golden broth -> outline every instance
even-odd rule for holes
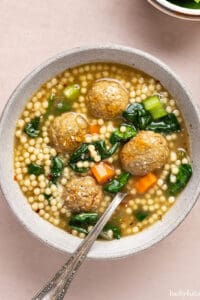
[[[100,140],[105,140],[109,146],[109,139],[111,134],[123,121],[122,116],[113,120],[97,119],[92,116],[88,111],[85,101],[88,91],[96,80],[104,78],[111,78],[119,81],[129,93],[129,104],[138,102],[139,103],[148,97],[155,94],[159,94],[161,101],[168,113],[174,112],[183,130],[165,135],[170,150],[170,154],[167,162],[161,169],[154,172],[157,178],[157,182],[143,194],[139,194],[135,188],[135,184],[139,178],[136,176],[131,176],[125,189],[129,194],[117,209],[112,218],[111,222],[119,227],[123,236],[137,233],[156,222],[161,220],[164,215],[175,202],[178,197],[169,195],[166,180],[170,173],[177,174],[177,170],[180,164],[189,162],[188,151],[188,140],[187,133],[181,113],[177,107],[176,102],[160,83],[153,78],[141,72],[129,67],[116,64],[106,63],[93,63],[67,70],[53,78],[41,86],[27,102],[26,106],[17,122],[15,136],[14,159],[15,178],[31,206],[33,210],[43,218],[56,226],[73,234],[83,238],[86,234],[71,228],[68,223],[73,213],[66,207],[64,199],[62,199],[62,191],[65,187],[68,181],[77,176],[83,176],[74,172],[68,165],[69,154],[65,153],[61,155],[65,166],[57,184],[52,184],[49,175],[51,171],[52,158],[59,154],[50,143],[49,134],[49,128],[56,117],[52,112],[47,116],[49,104],[48,99],[52,94],[62,98],[64,88],[72,84],[78,84],[80,87],[80,94],[76,100],[72,102],[70,111],[84,114],[90,124],[97,125],[99,132],[85,135],[85,142],[89,143]],[[25,126],[31,122],[36,117],[40,118],[41,123],[40,134],[36,137],[29,137],[24,131]],[[114,155],[105,160],[108,164],[112,165],[117,176],[123,172],[118,156],[119,149]],[[104,192],[103,198],[99,206],[98,211],[99,215],[103,213],[111,201],[114,195],[106,192]],[[39,175],[29,174],[28,167],[32,162],[43,167],[45,173]],[[184,149],[185,153],[185,157],[179,157],[178,149]],[[90,168],[87,174],[91,174]]]

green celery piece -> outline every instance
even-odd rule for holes
[[[144,106],[145,109],[150,112],[151,115],[154,120],[161,118],[167,115],[167,113],[165,109],[162,104],[158,95],[154,95],[147,98],[142,102]]]
[[[146,110],[150,111],[155,108],[159,106],[161,103],[158,95],[155,95],[151,96],[147,98],[142,102]]]
[[[156,120],[161,118],[167,115],[167,113],[163,106],[161,107],[155,108],[151,110],[151,114],[153,119]]]
[[[73,84],[68,86],[63,90],[63,94],[66,98],[67,99],[71,101],[74,101],[79,97],[80,93],[80,86],[77,84]]]

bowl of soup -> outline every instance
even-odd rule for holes
[[[111,219],[104,228],[88,256],[94,258],[115,258],[133,254],[150,247],[168,235],[182,222],[193,206],[199,194],[199,159],[200,137],[199,114],[196,105],[184,85],[166,65],[150,55],[138,50],[122,46],[104,46],[93,48],[79,48],[67,51],[52,58],[45,62],[28,75],[19,85],[11,96],[2,114],[0,126],[0,179],[2,191],[9,205],[17,217],[28,230],[47,244],[71,254],[95,224],[111,202],[117,192],[122,191],[128,194],[116,210]]]
[[[200,1],[198,0],[151,0],[147,0],[147,1],[159,10],[167,14],[175,17],[178,18],[195,21],[199,21],[200,19]]]

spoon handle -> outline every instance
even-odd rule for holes
[[[64,297],[69,287],[79,268],[82,264],[86,257],[90,249],[97,238],[110,218],[117,207],[119,205],[126,195],[126,194],[122,193],[118,193],[113,200],[92,230],[89,233],[86,238],[82,241],[80,245],[75,252],[71,255],[69,259],[54,276],[31,300],[60,300],[64,299]]]

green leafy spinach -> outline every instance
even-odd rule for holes
[[[123,173],[121,174],[117,177],[112,180],[105,185],[104,186],[104,191],[112,193],[116,193],[122,190],[127,183],[131,175],[129,174],[131,173]]]
[[[31,174],[38,176],[42,174],[44,174],[44,167],[40,165],[33,163],[32,163],[27,166],[28,168],[28,173]]]
[[[176,182],[174,183],[170,182],[170,174],[167,179],[168,187],[168,191],[170,195],[176,195],[182,191],[184,189],[192,175],[192,168],[190,164],[183,164],[179,166],[179,171],[177,175],[176,176]]]
[[[110,143],[113,144],[117,143],[118,142],[125,142],[132,138],[132,137],[136,136],[137,132],[135,127],[133,125],[125,124],[121,124],[111,135],[110,139]],[[123,131],[122,133],[121,128],[125,127],[125,131]]]
[[[53,157],[52,160],[51,171],[50,176],[50,180],[53,184],[57,184],[57,182],[59,178],[62,174],[63,168],[64,168],[64,164],[61,158],[57,156],[55,157]]]
[[[40,124],[40,117],[36,117],[33,119],[25,126],[24,131],[29,137],[34,138],[38,137],[40,133],[40,128],[39,130]]]

